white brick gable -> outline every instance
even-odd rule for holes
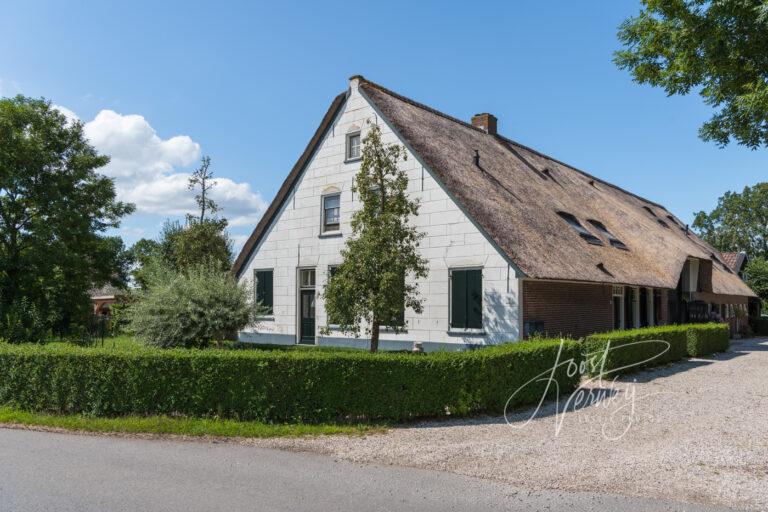
[[[365,136],[367,121],[379,123],[384,143],[403,143],[357,89],[357,82],[353,79],[347,100],[297,180],[293,188],[243,267],[240,281],[252,281],[255,269],[274,269],[274,316],[246,329],[240,336],[241,340],[268,343],[295,343],[297,339],[298,311],[297,268],[312,267],[316,269],[317,300],[316,305],[317,344],[366,346],[365,340],[354,340],[335,330],[328,336],[319,336],[319,330],[326,322],[322,292],[327,279],[328,266],[341,263],[340,249],[351,232],[351,213],[361,206],[358,198],[352,196],[351,187],[360,162],[345,163],[346,137],[348,132],[361,128]],[[420,282],[420,293],[425,300],[422,315],[406,309],[407,333],[381,332],[381,348],[410,348],[413,342],[423,342],[426,349],[464,347],[469,344],[493,344],[520,339],[520,282],[514,269],[409,150],[407,161],[400,164],[409,173],[409,194],[421,202],[420,213],[413,221],[426,235],[419,248],[429,263],[429,276]],[[481,267],[483,271],[483,333],[452,332],[449,328],[449,268]],[[321,236],[321,197],[333,189],[341,192],[341,236]]]

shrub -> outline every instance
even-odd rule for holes
[[[585,355],[587,362],[587,372],[592,376],[600,374],[604,377],[630,373],[646,367],[659,365],[679,360],[687,356],[687,326],[672,325],[611,332],[591,335],[585,341]]]
[[[129,329],[135,333],[136,337],[148,344],[164,348],[177,347],[205,347],[215,340],[229,337],[253,320],[255,313],[250,293],[246,287],[238,285],[232,276],[222,271],[215,265],[201,265],[193,267],[183,274],[158,265],[145,274],[148,283],[146,290],[137,291],[135,301],[128,307]]]
[[[43,319],[34,303],[25,298],[21,298],[19,301],[15,302],[0,312],[0,338],[10,343],[21,343],[25,342],[40,343],[44,341],[47,335],[47,329]]]
[[[726,351],[729,347],[730,341],[730,335],[728,325],[721,323],[711,323],[707,324],[687,325],[687,351],[689,356],[694,357],[698,357],[718,352]]]
[[[768,317],[763,316],[757,317],[752,319],[752,323],[753,329],[755,334],[760,335],[768,335]]]
[[[511,396],[510,406],[538,402],[546,388],[537,376],[549,377],[561,346],[557,340],[515,343],[473,351],[454,353],[442,352],[419,355],[360,352],[224,350],[162,350],[150,348],[135,352],[118,352],[95,348],[0,345],[0,402],[32,411],[114,416],[132,414],[181,414],[191,416],[209,416],[278,422],[296,422],[404,420],[415,418],[502,412]],[[573,391],[580,379],[581,346],[569,340],[562,345],[561,361],[574,360],[570,368],[563,364],[556,371],[548,393]]]

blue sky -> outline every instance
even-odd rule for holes
[[[121,233],[129,244],[141,236],[154,237],[164,218],[180,215],[190,204],[192,194],[184,188],[186,173],[197,165],[200,154],[211,155],[215,174],[222,178],[218,193],[226,215],[235,222],[231,232],[239,245],[304,148],[333,97],[347,87],[347,78],[355,73],[465,120],[481,110],[496,114],[501,133],[662,204],[689,223],[695,210],[712,208],[721,194],[765,179],[768,152],[735,146],[722,149],[698,139],[696,130],[711,113],[698,96],[668,98],[662,91],[635,84],[612,64],[612,52],[617,49],[616,30],[622,19],[639,11],[639,1],[615,0],[587,2],[340,2],[114,2],[27,2],[5,9],[0,21],[0,95],[44,96],[84,121],[96,147],[114,158],[107,172],[115,177],[121,196],[139,203],[139,212],[124,221]]]

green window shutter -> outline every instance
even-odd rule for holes
[[[451,275],[451,328],[469,329],[482,329],[482,269],[469,269],[467,270],[452,270]]]
[[[482,329],[482,272],[480,269],[466,270],[467,276],[467,328]]]
[[[256,284],[256,300],[260,302],[265,309],[265,313],[270,315],[273,314],[273,270],[260,270],[255,272]]]
[[[466,299],[467,293],[467,286],[466,271],[456,270],[451,272],[451,327],[456,328],[466,328],[467,324],[467,303]]]

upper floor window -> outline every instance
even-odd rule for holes
[[[595,245],[603,245],[602,241],[591,233],[585,228],[581,224],[575,216],[566,212],[557,212],[559,216],[565,220],[568,224],[578,232],[581,237],[585,239],[589,243]]]
[[[335,194],[331,195],[323,196],[323,232],[339,231],[340,227],[340,194]]]
[[[610,244],[614,247],[624,250],[628,250],[628,248],[622,241],[617,238],[607,229],[605,225],[598,221],[593,219],[589,219],[589,223],[591,224],[609,240]]]
[[[361,158],[361,132],[354,132],[347,134],[346,139],[346,160],[349,161],[356,160]]]

